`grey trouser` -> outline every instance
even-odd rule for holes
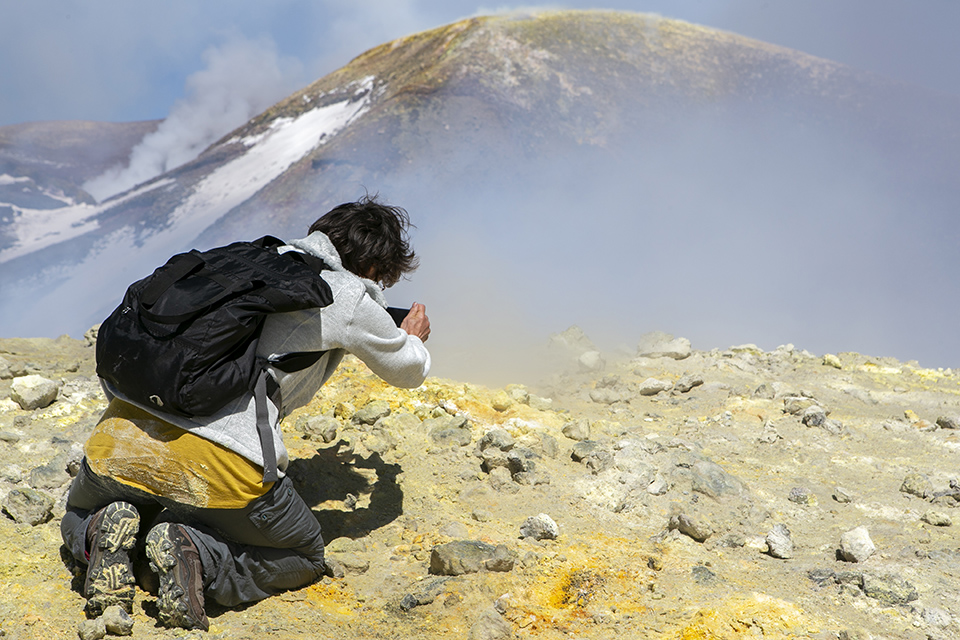
[[[86,529],[95,512],[110,503],[122,500],[133,504],[141,514],[141,539],[146,535],[154,515],[161,513],[155,522],[169,521],[184,524],[189,536],[199,549],[202,564],[205,596],[227,607],[259,600],[285,590],[309,585],[324,574],[322,530],[312,512],[294,488],[290,478],[281,478],[267,493],[241,509],[209,509],[192,507],[159,497],[91,472],[85,460],[71,487],[66,512],[61,523],[62,538],[75,559],[87,563]]]

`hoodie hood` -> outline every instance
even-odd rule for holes
[[[278,250],[282,253],[291,250],[295,250],[312,255],[321,259],[334,271],[350,273],[356,277],[364,284],[366,291],[374,301],[384,308],[388,306],[387,302],[379,285],[371,280],[352,273],[343,267],[340,256],[332,242],[326,234],[316,231],[304,238],[293,240]]]

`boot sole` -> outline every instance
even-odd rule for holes
[[[98,616],[109,606],[118,605],[124,608],[128,614],[132,612],[135,589],[135,580],[132,568],[131,552],[135,546],[140,523],[139,514],[133,506],[124,502],[116,502],[107,507],[99,527],[95,557],[88,568],[88,579],[85,586],[85,594],[88,598],[86,610],[93,615]]]
[[[202,620],[191,614],[187,599],[187,595],[177,579],[177,568],[180,561],[174,550],[175,544],[169,531],[173,524],[163,523],[151,529],[146,540],[146,553],[150,560],[150,568],[158,575],[160,583],[157,601],[159,622],[169,628],[200,629],[206,630],[209,626],[204,613]]]

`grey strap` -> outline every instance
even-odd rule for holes
[[[259,374],[254,390],[257,427],[260,440],[264,465],[263,484],[278,481],[277,457],[274,445],[272,429],[269,423],[269,416],[267,408],[266,379],[269,374],[264,370]]]

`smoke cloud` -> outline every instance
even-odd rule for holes
[[[186,97],[176,102],[169,115],[154,132],[148,135],[133,149],[127,165],[114,167],[85,184],[84,188],[99,201],[124,191],[193,159],[212,143],[295,90],[301,83],[302,65],[296,60],[279,56],[271,39],[251,39],[235,35],[221,45],[209,47],[202,56],[206,67],[188,77],[186,83]]]

